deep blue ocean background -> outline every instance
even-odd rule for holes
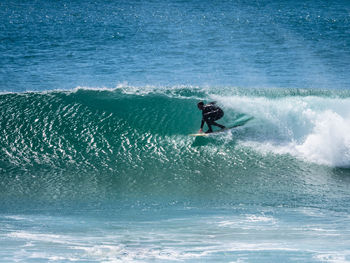
[[[350,1],[208,1],[150,1],[25,1],[5,0],[0,2],[0,262],[291,262],[350,262]],[[194,138],[187,135],[198,131],[202,117],[195,104],[199,101],[215,101],[225,110],[225,117],[218,122],[232,126],[238,119],[254,117],[245,126],[207,138]]]
[[[127,1],[2,1],[0,5],[1,73],[1,90],[10,91],[69,89],[78,86],[101,87],[113,87],[124,82],[135,86],[156,85],[168,86],[181,85],[258,87],[343,89],[350,87],[349,66],[350,60],[349,41],[349,3],[345,1],[315,1]]]

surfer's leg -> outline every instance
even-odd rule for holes
[[[208,130],[204,133],[209,133],[213,132],[212,127],[211,127],[213,122],[212,118],[209,117],[205,119],[205,121],[208,127]]]
[[[220,129],[224,129],[226,127],[222,125],[215,122],[215,121],[219,119],[224,115],[222,114],[217,114],[213,113],[215,114],[210,114],[206,117],[205,121],[206,121],[208,127],[208,131],[205,133],[209,133],[213,132],[211,125],[212,127],[212,125],[222,128]]]
[[[220,127],[222,129],[227,128],[225,126],[217,123],[213,121],[211,124],[215,126]]]
[[[208,129],[205,133],[209,133],[213,132],[211,125],[212,125],[212,122],[208,120],[206,123],[207,123]]]
[[[207,114],[209,115],[205,116],[204,120],[208,127],[208,130],[204,133],[209,133],[213,132],[212,127],[211,127],[213,120],[214,122],[212,114]]]
[[[222,129],[226,128],[224,127],[226,126],[216,123],[215,121],[220,119],[224,116],[223,115],[220,111],[220,113],[215,115],[216,116],[213,116],[211,123],[213,125],[221,128]]]

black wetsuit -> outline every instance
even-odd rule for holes
[[[203,127],[205,122],[207,123],[208,129],[207,133],[209,133],[213,131],[211,125],[217,126],[223,129],[226,127],[215,122],[217,120],[223,117],[224,115],[224,113],[222,109],[216,105],[215,106],[215,102],[211,102],[211,103],[204,105],[202,111],[202,116],[203,116],[201,124],[201,130]]]

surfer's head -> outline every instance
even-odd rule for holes
[[[204,102],[202,101],[198,102],[197,105],[198,109],[202,110],[204,105]]]

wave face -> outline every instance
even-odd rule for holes
[[[312,192],[312,186],[305,187],[305,178],[318,178],[335,167],[350,167],[350,93],[346,91],[288,90],[271,89],[267,90],[244,90],[236,88],[208,89],[189,87],[151,88],[119,87],[115,89],[98,89],[78,88],[72,91],[31,92],[27,93],[9,93],[0,95],[1,114],[0,157],[1,190],[2,202],[6,203],[27,198],[40,201],[105,199],[124,200],[138,199],[195,200],[239,200],[249,202],[274,200],[270,196],[294,196],[297,192],[301,199]],[[253,120],[244,126],[211,138],[193,138],[186,135],[198,130],[202,117],[195,104],[199,99],[207,101],[214,100],[225,109],[225,116],[220,122],[227,125],[242,116],[254,116]],[[296,185],[291,187],[291,179]],[[265,195],[269,188],[269,196]]]

